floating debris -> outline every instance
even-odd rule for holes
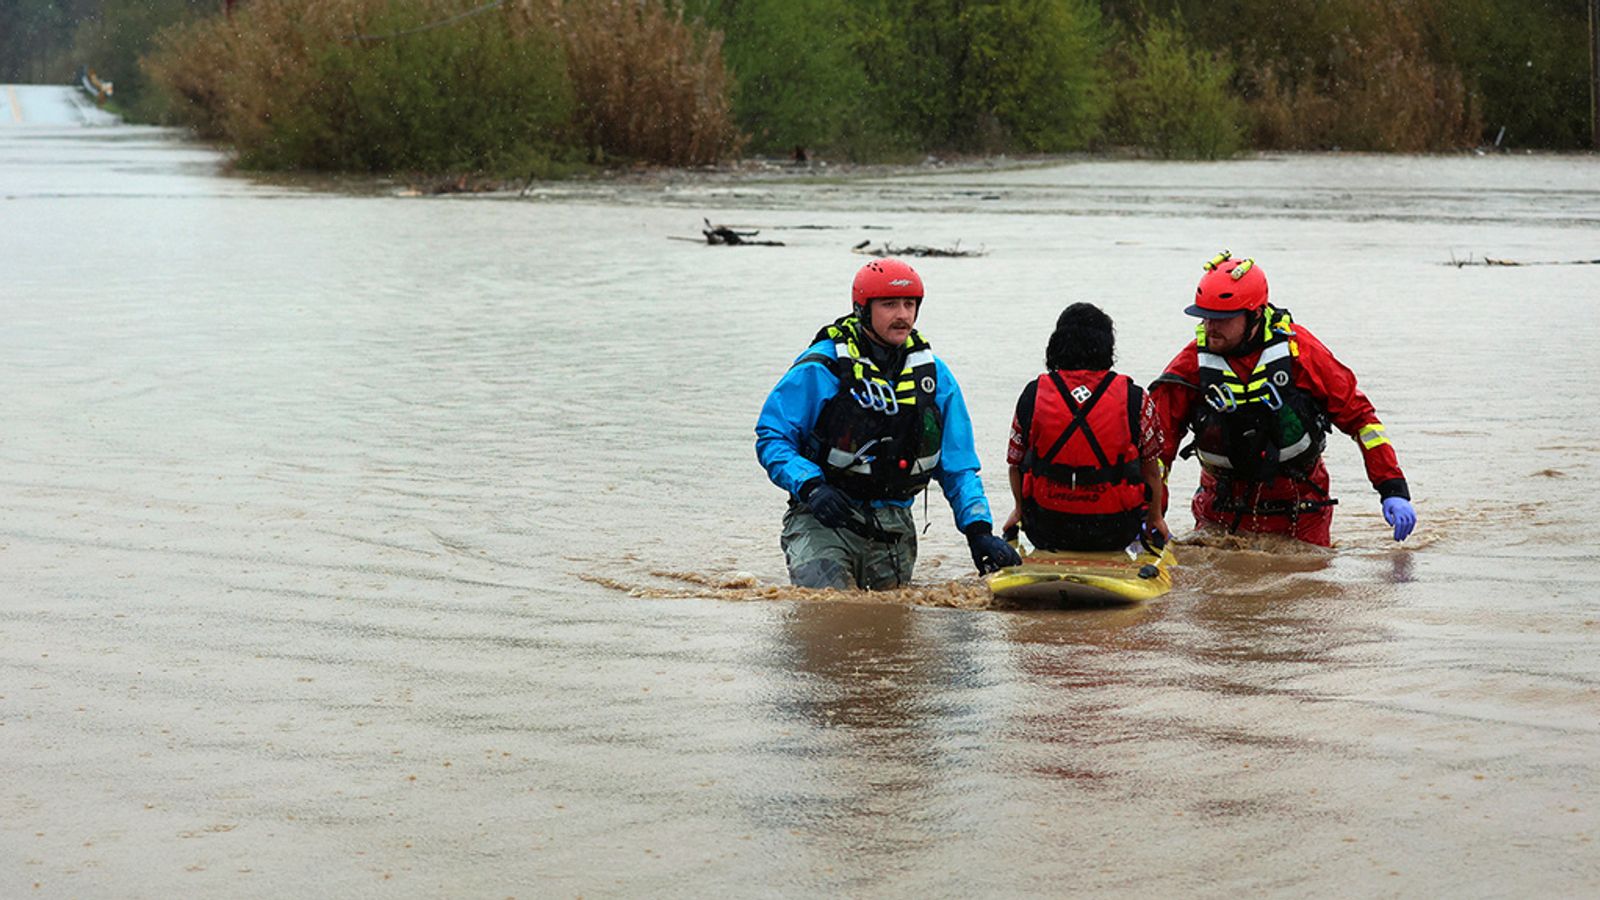
[[[959,240],[953,248],[940,248],[918,245],[895,246],[887,241],[877,247],[872,247],[869,239],[852,246],[852,252],[879,257],[978,257],[986,255],[986,249],[972,250],[961,250]]]
[[[821,224],[769,225],[763,226],[744,224],[733,224],[725,227],[736,229],[757,229],[764,228],[768,230],[889,230],[894,226],[872,225],[845,225]]]
[[[1600,265],[1600,259],[1521,261],[1489,257],[1485,257],[1481,260],[1475,259],[1470,253],[1466,259],[1457,259],[1453,252],[1449,264],[1458,268],[1469,266],[1503,266],[1508,267],[1558,265]]]
[[[732,246],[786,246],[782,241],[758,240],[749,239],[759,234],[759,230],[740,231],[726,225],[714,225],[704,218],[705,227],[702,231],[704,243],[715,246],[719,245]],[[674,236],[669,236],[670,239],[700,243],[700,239]]]

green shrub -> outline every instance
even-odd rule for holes
[[[1245,105],[1229,92],[1233,66],[1213,52],[1190,48],[1187,36],[1176,21],[1162,18],[1147,20],[1143,28],[1123,46],[1118,60],[1122,76],[1115,86],[1115,105],[1109,117],[1114,135],[1120,140],[1143,147],[1163,157],[1212,159],[1233,155],[1243,148]]]
[[[1056,151],[1085,147],[1096,135],[1106,100],[1102,58],[1104,37],[1097,5],[1086,0],[874,0],[857,21],[856,46],[882,109],[909,143],[922,148],[990,152],[1007,150]]]
[[[991,112],[1013,146],[1025,150],[1045,151],[1083,148],[1096,136],[1105,105],[1103,56],[1104,48],[1098,6],[1076,0],[1028,0],[971,5],[965,10],[971,31],[968,77],[962,81],[961,107],[974,113]]]
[[[272,105],[262,138],[240,148],[244,164],[264,168],[308,168],[381,172],[403,170],[516,172],[554,156],[572,110],[563,62],[552,40],[514,39],[502,20],[485,15],[440,28],[371,41],[327,42],[309,56],[309,75],[297,96]],[[363,24],[366,34],[394,34],[426,25],[436,13],[395,4]]]
[[[1432,20],[1439,31],[1439,56],[1460,70],[1481,108],[1484,140],[1493,141],[1503,125],[1507,142],[1513,145],[1568,149],[1589,147],[1591,104],[1589,90],[1588,27],[1585,4],[1553,0],[1453,0],[1437,3]]]
[[[351,0],[335,5],[311,0],[258,0],[239,9],[232,19],[214,18],[167,32],[147,64],[151,76],[176,98],[174,109],[202,133],[229,139],[246,167],[373,171],[471,171],[524,174],[546,168],[557,156],[570,119],[571,100],[560,50],[548,32],[514,33],[503,14],[478,15],[437,28],[423,27],[465,7],[454,0],[403,3],[396,0]]]
[[[797,147],[860,158],[881,154],[889,139],[870,102],[871,92],[863,66],[853,53],[850,24],[854,11],[846,0],[688,0],[685,10],[725,34],[723,57],[735,81],[733,109],[739,128],[749,136],[751,149],[768,154],[787,154]]]

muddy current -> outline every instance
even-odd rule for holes
[[[121,127],[0,131],[0,897],[853,895],[1305,895],[1592,896],[1600,887],[1600,501],[1600,366],[1600,161],[1590,157],[1274,155],[1215,164],[1088,160],[877,171],[754,172],[554,184],[467,198],[265,182],[228,174],[219,155],[162,131]],[[991,505],[1005,515],[1004,445],[1017,392],[1038,373],[1053,318],[1070,301],[1094,301],[1117,321],[1120,370],[1148,382],[1193,334],[1183,310],[1205,259],[1224,246],[1263,265],[1274,296],[1358,373],[1395,443],[1421,522],[1404,545],[1391,541],[1353,442],[1335,434],[1327,454],[1338,504],[1331,551],[1267,541],[1193,539],[1181,505],[1169,517],[1180,539],[1174,591],[1138,608],[1045,612],[993,609],[940,495],[917,505],[922,550],[912,589],[876,595],[791,589],[777,542],[784,498],[754,462],[752,426],[764,395],[821,324],[844,312],[861,242],[969,248],[982,256],[915,260],[929,291],[918,326],[958,377],[974,420]],[[698,246],[703,218],[752,230],[784,247]],[[1181,461],[1171,482],[1182,497],[1199,473]]]

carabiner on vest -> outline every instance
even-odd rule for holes
[[[851,389],[851,395],[864,409],[874,409],[891,416],[897,414],[899,405],[894,387],[886,382],[878,380],[864,380],[860,389]]]
[[[1230,385],[1222,383],[1215,383],[1208,386],[1205,392],[1204,398],[1207,404],[1217,411],[1225,413],[1232,412],[1238,408],[1238,403]]]
[[[1261,398],[1261,402],[1266,406],[1268,410],[1276,411],[1282,408],[1284,402],[1276,386],[1269,379],[1265,384],[1267,394]]]

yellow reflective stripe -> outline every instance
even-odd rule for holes
[[[1389,442],[1385,434],[1385,427],[1379,424],[1364,426],[1360,431],[1358,437],[1364,449],[1369,450]]]
[[[901,404],[914,404],[916,395],[916,385],[914,381],[904,381],[897,384],[892,388]],[[882,386],[886,389],[890,389],[890,382],[880,377],[873,377],[869,379],[862,379]]]

